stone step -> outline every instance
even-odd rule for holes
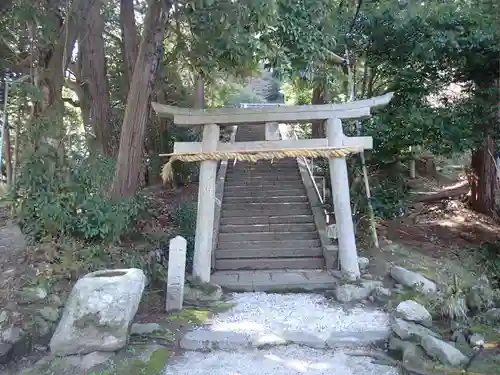
[[[292,187],[303,186],[302,180],[300,176],[283,175],[283,176],[272,173],[266,176],[258,175],[259,176],[244,175],[236,177],[231,176],[227,176],[225,180],[225,186],[243,185],[247,185],[250,183],[257,185],[275,185],[286,184],[284,188],[289,188],[288,186],[292,185]]]
[[[311,231],[309,232],[258,232],[236,233],[219,233],[218,238],[220,244],[225,242],[248,241],[282,241],[289,240],[287,241],[302,240],[314,240],[319,238],[317,231]]]
[[[309,270],[274,269],[276,270],[245,270],[235,271],[231,270],[214,272],[211,276],[211,281],[229,291],[236,292],[276,292],[277,290],[316,291],[334,290],[338,283],[338,280],[327,272],[321,269]]]
[[[303,202],[307,202],[308,200],[307,196],[303,195],[287,196],[272,196],[272,192],[269,192],[271,196],[254,196],[232,197],[224,197],[224,202],[228,204],[233,203],[282,203]]]
[[[286,162],[276,162],[272,163],[269,161],[264,160],[261,162],[253,163],[249,162],[237,161],[235,162],[237,163],[231,162],[227,165],[228,170],[237,171],[261,171],[259,170],[265,171],[271,169],[280,169],[285,171],[289,171],[296,170],[299,168],[297,161],[293,160]]]
[[[285,205],[278,205],[278,207],[274,204],[268,204],[263,208],[245,208],[245,204],[240,205],[240,207],[233,207],[238,205],[230,205],[232,207],[227,207],[228,205],[223,205],[221,214],[221,218],[241,217],[274,216],[306,215],[312,215],[312,209],[308,206],[302,206],[296,207],[294,206],[288,207]]]
[[[303,258],[274,258],[252,259],[220,259],[215,261],[215,269],[220,270],[250,270],[273,269],[321,269],[325,266],[324,257],[305,257]]]
[[[316,230],[316,227],[314,223],[302,223],[298,224],[257,224],[251,225],[229,224],[222,224],[219,228],[219,233],[242,233],[265,232],[271,232],[275,233],[288,232],[311,232]]]
[[[216,250],[229,250],[237,248],[246,249],[277,249],[296,248],[321,247],[321,243],[319,239],[314,239],[296,240],[286,239],[284,240],[272,240],[268,241],[260,240],[247,241],[241,240],[230,242],[219,242]]]
[[[286,190],[293,189],[291,190],[302,189],[304,192],[304,186],[301,181],[276,181],[276,183],[268,183],[264,181],[260,183],[246,184],[245,181],[231,181],[225,183],[224,191],[229,191],[240,190],[244,189],[252,191],[257,190],[264,191],[275,190]]]
[[[300,180],[301,178],[299,171],[291,171],[287,172],[279,171],[273,171],[271,170],[266,172],[237,172],[227,173],[226,180],[241,179],[280,179],[278,180],[295,179]]]
[[[228,167],[227,172],[229,174],[268,174],[276,172],[282,173],[284,174],[293,173],[295,174],[299,172],[298,166],[274,166],[270,165],[262,166],[240,166]]]
[[[286,158],[288,159],[275,160],[273,163],[269,160],[260,160],[256,162],[242,161],[236,161],[236,163],[231,162],[229,165],[230,168],[234,168],[249,167],[257,168],[263,166],[270,166],[274,167],[281,166],[293,166],[297,167],[297,162],[295,158]]]
[[[321,257],[323,254],[321,247],[314,247],[312,248],[300,248],[292,249],[294,248],[280,249],[243,249],[239,248],[235,249],[219,250],[214,251],[216,259],[237,259],[260,258],[283,258],[306,257]]]
[[[254,167],[250,166],[242,167],[228,167],[227,174],[237,174],[246,175],[254,173],[255,174],[262,174],[281,173],[285,174],[292,173],[298,173],[299,171],[297,166],[276,166],[270,165],[268,166],[264,166]]]
[[[294,171],[289,172],[275,171],[271,171],[265,172],[241,172],[227,173],[226,177],[226,181],[228,180],[243,179],[273,179],[283,180],[292,179],[301,180],[301,177],[299,173]]]
[[[265,224],[289,224],[310,223],[314,223],[314,219],[312,215],[294,215],[292,216],[266,216],[244,217],[231,217],[221,218],[220,225],[242,225]]]
[[[310,209],[310,206],[308,202],[301,202],[269,203],[243,203],[223,202],[222,210],[232,211],[233,210],[253,210],[262,211],[267,210],[271,212],[275,210],[294,209]]]
[[[266,178],[260,177],[243,177],[231,178],[233,177],[226,178],[225,182],[228,186],[239,185],[275,185],[288,184],[302,185],[302,181],[299,176],[274,176]]]
[[[224,200],[230,197],[260,197],[271,196],[275,197],[288,196],[301,196],[306,193],[305,189],[302,185],[300,188],[290,189],[274,189],[271,191],[264,191],[263,189],[259,188],[254,189],[249,187],[246,189],[237,189],[226,186],[224,193]]]
[[[384,327],[378,330],[337,332],[333,331],[329,333],[330,337],[325,339],[318,334],[314,334],[306,331],[281,329],[276,333],[272,332],[262,333],[254,332],[247,334],[231,331],[211,331],[205,328],[187,333],[180,342],[180,346],[185,350],[196,351],[208,351],[216,349],[223,351],[232,352],[238,349],[241,351],[246,349],[279,346],[281,347],[287,344],[294,344],[298,347],[308,347],[314,349],[318,349],[323,352],[327,349],[339,349],[340,351],[348,349],[359,349],[363,348],[367,352],[369,347],[384,347],[390,336],[390,331]],[[387,374],[386,369],[379,372],[368,372],[371,374]],[[360,371],[355,374],[367,374],[367,372],[362,372],[364,367],[359,367]],[[309,351],[309,356],[315,351]]]

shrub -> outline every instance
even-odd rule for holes
[[[67,158],[62,164],[55,153],[46,152],[42,155],[32,155],[22,166],[11,201],[14,206],[18,221],[23,231],[36,240],[46,237],[58,238],[65,237],[72,237],[88,241],[100,240],[105,241],[118,241],[123,234],[134,226],[138,217],[145,208],[145,199],[141,195],[125,199],[111,199],[107,197],[107,191],[111,185],[114,171],[114,161],[106,158],[92,159]]]
[[[492,284],[494,288],[500,288],[500,241],[492,241],[484,244],[477,250],[476,254],[479,264],[482,273],[486,274],[491,280]]]
[[[173,219],[177,230],[177,234],[185,238],[187,243],[186,269],[191,273],[193,259],[195,238],[196,228],[197,206],[196,202],[183,201],[179,203],[174,212]]]

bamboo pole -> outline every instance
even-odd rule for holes
[[[375,216],[371,199],[371,195],[368,175],[364,150],[359,153],[362,170],[365,192],[367,200],[368,213],[370,228],[370,233],[372,241],[374,247],[378,249],[379,247],[378,234],[377,236],[376,223]],[[347,64],[348,76],[348,81],[350,86],[351,92],[350,97],[350,101],[355,101],[357,94],[354,72],[353,71],[349,55],[349,51],[346,46],[345,51]],[[356,121],[356,132],[357,136],[361,136],[361,122],[358,118]]]

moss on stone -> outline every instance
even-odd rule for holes
[[[215,292],[220,288],[216,285],[211,283],[207,283],[203,282],[198,278],[193,278],[192,280],[188,280],[188,285],[193,288],[198,289],[208,294],[210,294]]]
[[[187,308],[171,314],[167,317],[167,321],[175,321],[182,322],[188,324],[202,324],[208,321],[212,314],[219,313],[226,311],[232,308],[234,305],[230,303],[220,303],[209,307]]]
[[[118,368],[113,372],[108,375],[160,375],[166,365],[172,354],[171,351],[166,348],[156,348],[151,354],[147,360],[134,359],[128,361],[124,361],[123,365]]]
[[[81,329],[85,329],[91,327],[99,327],[100,325],[99,326],[100,317],[98,313],[89,313],[80,317],[79,319],[75,320],[74,324],[77,328]]]
[[[160,373],[163,369],[172,355],[171,351],[165,348],[159,348],[152,353],[148,363],[147,371],[146,375],[156,375]]]
[[[478,325],[474,325],[470,328],[471,332],[480,334],[484,334],[484,335],[488,334],[491,329],[491,327],[487,325],[481,324],[476,324]]]
[[[233,308],[235,305],[229,302],[221,302],[216,305],[211,307],[210,309],[212,313],[221,313],[229,310]]]
[[[200,324],[205,322],[209,319],[210,315],[210,311],[206,309],[195,309],[187,308],[189,309],[184,309],[174,313],[170,314],[167,318],[168,321],[179,321],[188,324]]]

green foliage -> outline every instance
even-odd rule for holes
[[[176,234],[185,238],[187,242],[187,256],[186,267],[189,271],[192,267],[196,230],[197,208],[197,202],[181,201],[177,206],[174,212],[173,217],[177,232]]]
[[[376,95],[395,90],[395,96],[390,106],[364,127],[368,134],[374,136],[376,153],[379,160],[393,159],[407,151],[409,146],[419,145],[436,153],[444,155],[473,148],[478,140],[482,140],[486,131],[496,134],[496,129],[485,126],[490,120],[498,96],[491,91],[499,75],[498,66],[500,62],[500,36],[497,25],[490,16],[499,6],[487,1],[476,3],[470,1],[448,2],[436,1],[422,5],[412,4],[408,10],[398,10],[396,3],[382,6],[371,4],[365,6],[352,38],[353,48],[366,55],[366,64],[376,76],[370,85],[370,94]]]
[[[476,256],[482,269],[482,273],[486,274],[490,279],[494,288],[500,289],[500,242],[496,241],[497,242],[489,242],[481,246],[477,251]]]
[[[384,173],[384,178],[379,178],[375,177],[378,181],[373,185],[371,190],[372,196],[372,204],[375,216],[384,219],[391,219],[403,216],[406,214],[408,209],[406,203],[407,195],[409,191],[409,188],[403,175],[399,173]],[[364,209],[367,208],[363,206]]]
[[[169,150],[166,152],[173,152],[174,142],[191,142],[200,141],[200,134],[194,129],[187,127],[178,127],[174,125],[171,125],[165,138],[167,144],[164,150]],[[182,184],[197,180],[199,172],[199,163],[186,163],[176,162],[174,165],[174,178],[177,183]]]
[[[265,52],[268,46],[257,36],[274,22],[274,2],[250,0],[241,1],[221,0],[198,0],[187,2],[186,7],[180,7],[180,14],[175,16],[176,22],[175,33],[176,41],[173,45],[172,53],[176,54],[178,58],[185,59],[195,74],[201,73],[207,81],[212,80],[214,72],[226,72],[239,76],[245,76],[256,69],[258,65],[258,60]]]
[[[47,236],[54,238],[74,237],[87,241],[99,240],[110,241],[117,241],[126,232],[132,229],[137,219],[145,208],[146,203],[144,198],[139,195],[130,199],[112,200],[107,197],[107,190],[111,184],[114,168],[114,161],[107,159],[90,160],[86,159],[68,159],[62,166],[55,151],[49,148],[46,152],[38,152],[27,158],[22,166],[16,188],[17,194],[12,198],[19,222],[24,231],[37,240]]]
[[[325,78],[331,66],[331,54],[336,51],[339,33],[338,32],[339,27],[338,18],[339,11],[338,6],[339,2],[330,0],[302,0],[298,1],[286,0],[277,0],[276,5],[276,21],[274,27],[268,28],[261,38],[268,41],[272,47],[271,51],[275,53],[268,56],[269,64],[274,67],[279,67],[283,73],[290,77],[301,77],[311,81],[320,77]]]

